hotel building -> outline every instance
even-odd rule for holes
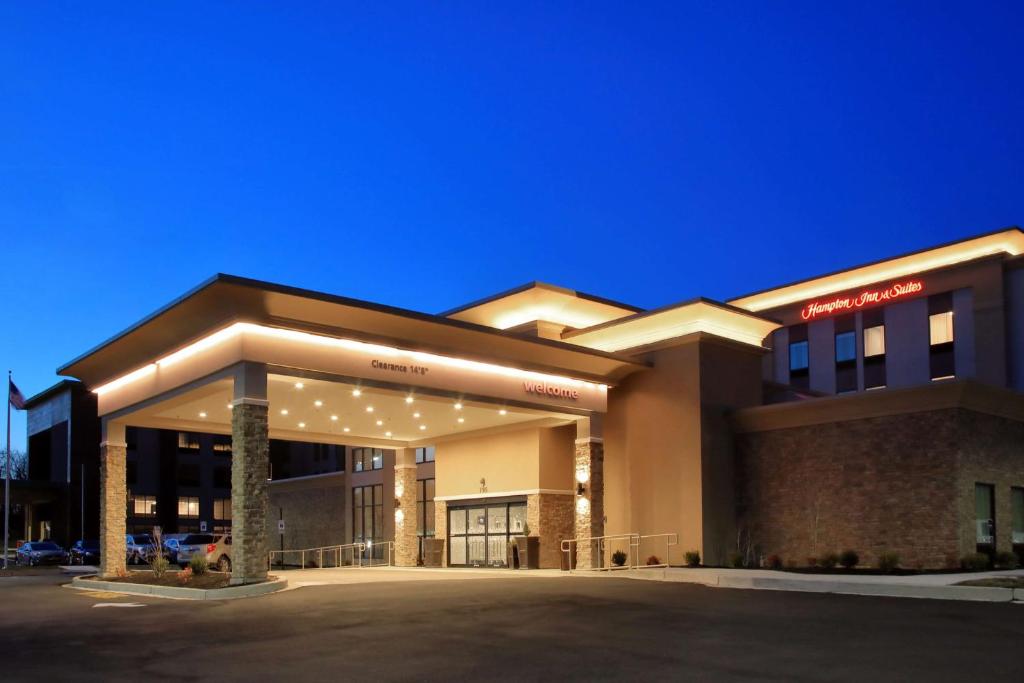
[[[944,568],[970,552],[1022,551],[1024,533],[1024,231],[1011,228],[720,302],[699,298],[651,311],[537,282],[435,315],[220,274],[57,371],[79,380],[95,394],[100,424],[100,528],[104,575],[116,572],[124,555],[128,428],[216,435],[230,452],[230,497],[235,583],[259,580],[267,574],[267,553],[282,543],[272,522],[289,506],[317,500],[304,514],[334,542],[391,542],[396,565],[416,565],[423,535],[439,540],[444,566],[503,566],[508,538],[526,533],[539,539],[539,566],[607,567],[614,544],[626,544],[639,558],[680,563],[683,551],[698,550],[707,564],[723,564],[736,552],[755,565],[771,554],[799,564],[825,553],[854,548],[869,565],[884,551],[898,552],[905,566]],[[342,471],[284,483],[268,483],[272,439],[343,447]]]

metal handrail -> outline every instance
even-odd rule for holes
[[[561,544],[561,552],[567,554],[568,558],[567,565],[570,571],[608,571],[630,569],[634,567],[636,563],[630,561],[630,556],[637,557],[640,535],[636,533],[627,533],[574,539],[562,539]],[[607,546],[609,540],[616,541],[627,540],[629,551],[627,555],[627,562],[620,566],[604,566],[603,560],[595,567],[575,568],[572,562],[572,550],[574,545],[578,546],[581,542],[591,544],[597,543],[599,556],[603,559]]]
[[[678,533],[651,534],[643,535],[636,533],[627,533],[575,539],[562,539],[561,544],[561,552],[568,555],[567,565],[570,571],[605,571],[628,570],[646,568],[664,568],[670,566],[671,549],[678,544]],[[639,552],[642,542],[651,539],[665,539],[666,547],[665,563],[653,565],[641,565]],[[601,559],[596,567],[577,568],[572,565],[572,554],[573,546],[577,546],[581,543],[588,543],[592,545],[597,542],[597,550]],[[604,559],[609,541],[624,541],[628,543],[627,561],[621,566],[604,566]]]
[[[325,568],[324,559],[325,551],[328,556],[328,564],[332,553],[336,555],[335,569],[345,566],[354,567],[362,567],[362,554],[366,547],[364,542],[353,543],[302,549],[276,550],[269,551],[268,562],[270,567],[274,567],[274,558],[276,554],[281,557],[280,566],[284,566],[285,555],[298,553],[300,557],[300,568],[305,569],[307,553],[311,555],[315,554],[317,558],[316,568]],[[353,550],[353,561],[351,565],[342,565],[342,553],[347,550]]]
[[[383,546],[386,550],[386,556],[383,564],[377,564],[372,556],[367,558],[368,564],[362,566],[368,567],[385,566],[394,566],[394,541],[367,541],[365,544],[365,550],[371,550],[375,547],[379,547]]]
[[[646,539],[657,539],[662,538],[666,539],[666,545],[665,562],[651,565],[645,564],[641,566],[638,562],[637,568],[665,568],[671,566],[671,549],[678,544],[678,533],[663,533],[661,534],[640,535],[638,542],[638,550],[640,545]],[[637,559],[639,560],[639,554]]]

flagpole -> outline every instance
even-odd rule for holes
[[[9,527],[10,493],[11,445],[11,385],[12,381],[11,374],[11,370],[9,370],[8,394],[7,409],[7,441],[6,460],[5,483],[4,536],[3,555],[4,553],[4,569],[8,569]]]

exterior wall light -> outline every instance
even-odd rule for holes
[[[586,514],[589,510],[590,504],[588,499],[584,497],[578,497],[576,503],[576,510],[578,514]]]
[[[396,524],[402,524],[404,520],[404,512],[400,509],[395,509],[395,520]]]
[[[589,468],[585,466],[578,466],[575,472],[575,477],[576,481],[580,484],[586,484],[589,480],[589,474],[590,476]]]
[[[401,482],[396,482],[394,490],[395,492],[396,501],[402,497],[404,492],[404,486]]]

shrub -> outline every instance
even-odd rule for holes
[[[1014,569],[1018,568],[1020,561],[1016,554],[1004,551],[997,554],[995,560],[996,567],[1000,569]]]
[[[193,573],[190,566],[185,568],[177,573],[177,578],[180,584],[187,584],[191,580]]]
[[[839,557],[839,563],[846,569],[852,569],[858,565],[860,560],[859,556],[854,550],[844,550]]]
[[[627,560],[627,556],[625,552],[621,550],[618,550],[613,553],[612,558],[612,562],[614,566],[621,567],[625,565]]]
[[[744,557],[742,553],[738,552],[734,552],[729,555],[728,562],[729,566],[735,568],[744,568]]]
[[[989,568],[991,559],[987,554],[981,553],[972,553],[963,556],[960,561],[962,568],[967,570],[976,571],[985,570]]]
[[[646,563],[649,566],[662,564],[661,560],[655,555],[652,555],[647,558]]]
[[[770,569],[774,569],[778,570],[783,568],[783,563],[782,558],[778,555],[773,554],[768,556],[765,561],[765,567]]]
[[[885,572],[891,572],[898,568],[900,564],[899,555],[894,552],[886,551],[879,554],[878,565],[879,569]]]
[[[699,552],[694,550],[695,551],[687,551],[684,556],[686,565],[690,567],[696,567],[700,566],[701,562],[701,557]]]
[[[819,560],[819,563],[822,568],[829,569],[834,569],[838,564],[840,559],[839,555],[833,552],[824,554]]]
[[[208,562],[206,557],[202,555],[193,555],[189,563],[189,568],[194,575],[204,575],[208,570]]]

